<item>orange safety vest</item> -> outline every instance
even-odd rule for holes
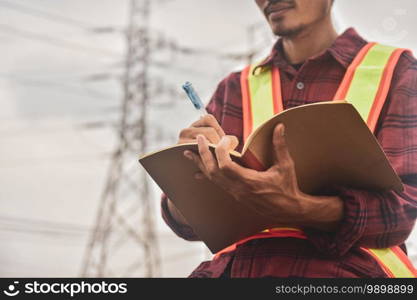
[[[344,100],[353,104],[367,124],[371,131],[374,132],[381,111],[387,97],[395,67],[401,55],[407,49],[399,49],[374,43],[369,43],[361,49],[347,70],[344,78],[333,100]],[[242,72],[241,80],[244,132],[244,141],[255,128],[274,115],[283,111],[280,76],[278,68],[274,67],[257,68],[257,64],[247,66]],[[417,271],[399,246],[385,249],[374,249],[360,248],[377,261],[388,277],[417,277]],[[272,228],[244,239],[220,251],[215,255],[215,259],[222,253],[233,251],[239,245],[254,239],[287,237],[307,239],[306,235],[299,229],[293,228]]]

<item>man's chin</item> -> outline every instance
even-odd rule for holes
[[[296,36],[301,33],[304,29],[304,26],[300,26],[288,27],[281,25],[277,25],[271,25],[273,33],[277,36],[287,38]]]

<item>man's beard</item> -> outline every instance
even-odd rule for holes
[[[328,11],[328,6],[324,5],[321,8],[321,12],[317,19],[312,22],[309,24],[300,24],[292,28],[286,28],[281,24],[277,24],[276,28],[271,28],[273,29],[273,33],[277,36],[285,38],[294,38],[313,25],[322,21],[326,18],[329,12]],[[286,1],[291,2],[291,0],[280,0],[284,2]],[[275,2],[279,2],[279,0],[277,1],[272,1]]]
[[[280,28],[278,25],[278,27],[275,31],[274,29],[274,34],[277,36],[287,38],[292,38],[298,35],[306,29],[306,26],[304,25],[300,25],[294,28]]]

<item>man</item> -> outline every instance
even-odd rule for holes
[[[397,245],[402,245],[412,230],[417,214],[417,62],[409,53],[405,52],[401,56],[396,66],[388,95],[376,127],[375,134],[404,185],[404,192],[377,192],[341,187],[331,187],[320,196],[307,195],[299,190],[295,175],[294,164],[285,142],[285,127],[281,124],[275,128],[272,141],[275,152],[274,165],[263,173],[241,167],[231,161],[228,151],[235,148],[241,150],[243,142],[241,72],[233,73],[221,82],[207,107],[210,115],[199,120],[180,133],[179,144],[198,140],[199,154],[184,152],[185,156],[196,163],[201,170],[195,178],[207,178],[258,213],[274,217],[285,227],[302,228],[306,238],[274,238],[254,239],[240,244],[232,250],[218,255],[211,261],[204,262],[192,273],[192,277],[387,277],[386,273],[378,262],[360,248],[387,248]],[[332,100],[348,68],[358,53],[367,43],[353,28],[338,36],[332,24],[331,17],[332,0],[291,0],[279,1],[255,0],[265,16],[273,32],[280,37],[269,57],[259,65],[279,68],[284,109],[315,102]],[[180,236],[188,240],[199,240],[191,228],[169,199],[162,197],[162,213],[167,224]],[[218,145],[214,156],[208,150],[208,142]]]

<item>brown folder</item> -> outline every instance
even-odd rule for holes
[[[401,181],[393,169],[378,142],[356,110],[351,104],[343,101],[333,101],[329,102],[321,102],[295,107],[276,115],[257,128],[248,138],[241,153],[231,152],[232,159],[248,168],[265,169],[271,165],[272,149],[272,131],[279,122],[286,126],[286,141],[295,164],[296,173],[299,186],[304,193],[319,194],[321,189],[334,185],[378,191],[393,190],[401,191],[403,187]],[[196,142],[173,146],[144,156],[138,160],[154,180],[180,211],[197,234],[213,253],[225,248],[235,242],[268,228],[274,227],[280,221],[265,218],[236,201],[233,197],[209,181],[194,179],[194,175],[198,170],[194,164],[183,156],[185,149],[198,153]],[[213,152],[215,146],[211,145]]]

